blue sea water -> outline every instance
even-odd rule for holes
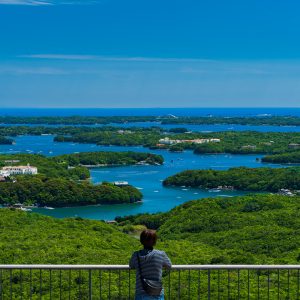
[[[182,153],[172,153],[162,150],[151,150],[141,147],[122,147],[112,146],[108,147],[91,144],[63,143],[54,143],[53,136],[20,136],[15,138],[16,145],[0,145],[0,153],[39,153],[47,156],[88,151],[136,151],[157,153],[163,155],[165,162],[163,166],[135,166],[91,169],[92,182],[96,184],[105,181],[125,180],[140,189],[144,196],[143,203],[116,205],[106,205],[64,208],[52,210],[41,209],[35,209],[36,212],[57,217],[70,217],[79,216],[84,218],[110,220],[117,216],[121,216],[140,213],[151,213],[167,211],[178,205],[193,199],[200,199],[206,197],[230,197],[244,193],[231,191],[214,193],[206,190],[192,189],[184,187],[176,188],[167,188],[162,186],[162,180],[171,175],[187,169],[212,169],[223,170],[233,167],[243,166],[254,167],[261,167],[265,165],[256,159],[262,157],[258,155],[229,155],[225,154],[211,155],[194,155],[190,150]],[[144,116],[148,115],[157,116],[171,114],[179,116],[252,116],[287,115],[300,116],[300,108],[183,108],[113,109],[25,109],[0,109],[0,116],[70,116],[74,115],[91,116]],[[162,125],[166,129],[177,127],[184,127],[192,131],[200,131],[204,132],[233,130],[238,131],[247,130],[264,131],[295,132],[300,131],[300,127],[282,126],[257,126],[235,125],[217,125]],[[140,123],[114,124],[112,125],[125,127],[138,126],[148,127],[153,126],[162,126],[158,123],[152,122],[144,122]],[[268,165],[274,167],[279,165]]]
[[[0,111],[0,116],[75,116],[73,115],[89,116],[159,116],[171,114],[178,116],[205,116],[209,115],[218,116],[264,116],[268,115],[277,116],[285,116],[289,115],[296,116],[300,116],[300,108],[286,108],[281,108],[2,108]]]
[[[234,191],[218,192],[210,192],[207,190],[193,189],[184,187],[176,188],[168,188],[162,186],[162,180],[171,175],[187,169],[212,169],[223,170],[233,167],[245,166],[252,167],[259,167],[266,166],[257,160],[262,155],[231,155],[227,154],[209,155],[195,155],[190,151],[186,151],[182,153],[171,153],[165,150],[152,150],[142,147],[137,147],[99,146],[92,144],[64,143],[59,143],[53,142],[53,136],[49,135],[45,136],[20,136],[15,139],[16,145],[0,145],[0,153],[37,153],[49,156],[78,152],[93,151],[128,151],[149,152],[163,155],[165,162],[162,166],[145,166],[107,167],[99,168],[91,170],[92,182],[96,184],[105,181],[110,181],[125,180],[140,189],[144,196],[143,202],[134,204],[89,206],[81,207],[60,208],[55,210],[37,209],[33,211],[56,217],[70,217],[79,216],[84,218],[95,219],[109,220],[113,219],[117,216],[121,216],[140,213],[151,213],[167,211],[180,204],[193,199],[199,199],[207,197],[229,197],[237,195],[246,194]],[[278,165],[270,165],[268,166],[278,167]]]

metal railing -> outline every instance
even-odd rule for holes
[[[300,299],[300,265],[174,265],[172,269],[163,273],[165,299],[289,299]],[[130,270],[127,265],[0,265],[0,299],[71,299],[134,299],[135,279],[135,270]]]

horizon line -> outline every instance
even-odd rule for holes
[[[181,107],[177,106],[179,107],[0,107],[0,109],[196,109],[227,109],[225,108],[231,109],[235,108],[240,109],[251,109],[256,108],[261,109],[268,109],[272,108],[279,109],[286,109],[284,108],[293,109],[300,109],[300,106],[296,107],[297,106],[211,106],[193,106]]]

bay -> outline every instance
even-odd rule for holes
[[[96,184],[106,180],[111,182],[121,180],[125,180],[134,186],[140,189],[144,196],[143,203],[115,205],[86,206],[78,207],[57,208],[53,210],[48,210],[43,208],[33,209],[36,212],[60,218],[77,216],[84,218],[102,220],[111,220],[118,216],[122,216],[141,213],[151,213],[167,211],[178,205],[190,200],[208,197],[230,197],[245,194],[245,192],[229,191],[211,192],[207,190],[193,189],[185,187],[178,188],[162,187],[162,180],[169,176],[181,171],[189,169],[208,169],[225,170],[232,167],[246,166],[251,167],[260,167],[266,165],[261,163],[256,159],[263,157],[260,155],[232,155],[228,154],[206,155],[196,155],[191,151],[186,151],[182,153],[172,153],[165,150],[152,150],[142,147],[137,147],[99,146],[92,144],[64,143],[59,143],[53,142],[53,135],[48,135],[44,136],[20,136],[15,138],[16,145],[0,145],[0,153],[36,153],[51,156],[70,153],[93,151],[128,151],[149,152],[163,155],[165,162],[162,166],[137,166],[115,167],[106,167],[91,169],[91,181]],[[267,166],[278,167],[278,165],[269,165]]]

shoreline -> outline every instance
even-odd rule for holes
[[[127,203],[117,203],[111,204],[107,203],[103,204],[92,204],[86,205],[70,206],[56,207],[52,207],[50,208],[57,209],[71,208],[88,207],[97,207],[101,206],[118,205],[136,204],[141,204],[145,201],[142,200],[139,200],[139,201]],[[36,209],[43,209],[48,210],[48,208],[45,208],[45,206],[38,207],[36,206],[28,206],[24,205],[21,207],[25,208]],[[5,206],[0,205],[0,209],[3,208],[11,209],[11,207]],[[50,207],[48,206],[46,204],[46,207]]]
[[[114,205],[118,205],[135,204],[139,204],[143,203],[143,200],[141,200],[137,201],[128,203],[117,203],[111,204],[107,203],[99,204],[80,205],[74,206],[70,206],[56,207],[52,207],[55,209],[67,208],[84,207],[96,207],[103,206]],[[37,206],[31,208],[38,209],[46,209],[46,210],[48,209],[43,206],[44,207],[35,207]],[[27,209],[27,206],[23,206],[26,207]]]

